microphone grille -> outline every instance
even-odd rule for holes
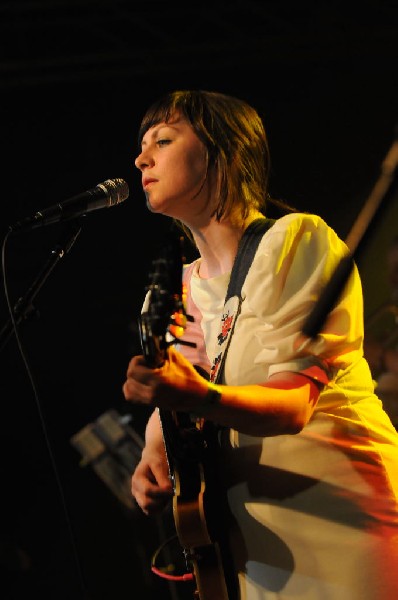
[[[102,183],[101,187],[105,188],[107,193],[109,194],[109,206],[113,206],[122,202],[128,198],[129,194],[129,189],[128,185],[125,180],[119,178],[114,179],[109,179]]]

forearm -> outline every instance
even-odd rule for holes
[[[262,385],[234,386],[216,385],[210,384],[210,392],[195,409],[195,414],[224,426],[233,428],[250,435],[261,436],[269,436],[298,433],[310,419],[316,404],[320,390],[317,384],[311,380],[303,376],[295,374],[284,374]]]
[[[145,448],[150,447],[151,451],[156,449],[161,452],[165,451],[163,435],[159,416],[157,408],[155,409],[150,416],[147,423],[145,431]]]

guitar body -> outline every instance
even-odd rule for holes
[[[215,492],[218,487],[215,480],[214,457],[211,447],[206,445],[200,460],[186,458],[182,461],[177,458],[174,462],[173,480],[174,486],[173,513],[176,530],[181,546],[185,549],[186,555],[193,567],[198,594],[201,600],[213,599],[226,600],[230,598],[227,587],[227,579],[224,571],[222,549],[225,551],[225,547],[220,545],[220,537],[218,533],[221,515],[216,513],[216,507],[220,506],[221,497],[216,497]],[[207,462],[212,458],[212,466]]]
[[[221,503],[222,496],[215,467],[217,452],[217,429],[211,422],[199,423],[188,414],[158,409],[170,474],[173,485],[173,515],[177,536],[187,561],[191,565],[196,585],[195,600],[231,600],[234,595],[228,592],[227,581],[223,564],[223,554],[221,529],[222,515],[215,510]],[[154,262],[154,270],[151,283],[148,287],[149,299],[139,322],[142,349],[148,366],[155,368],[161,366],[166,358],[168,346],[176,340],[175,331],[182,332],[186,318],[182,297],[182,259],[179,239],[171,238],[169,246],[162,251],[162,258]]]

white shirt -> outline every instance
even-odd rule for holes
[[[363,312],[361,283],[355,267],[338,303],[330,314],[315,341],[306,340],[300,332],[303,324],[347,248],[332,229],[319,216],[293,213],[280,218],[263,236],[242,289],[243,302],[227,354],[223,382],[232,385],[263,383],[273,373],[287,370],[303,372],[326,383],[312,418],[299,434],[260,438],[232,431],[222,437],[223,468],[228,487],[228,499],[235,523],[231,528],[231,545],[239,577],[241,600],[397,600],[398,590],[398,436],[374,391],[374,386],[368,366],[363,357]],[[194,313],[196,324],[187,327],[186,338],[199,326],[204,343],[198,343],[196,357],[191,350],[181,349],[193,362],[209,365],[217,351],[217,337],[230,274],[206,280],[198,277],[199,259],[184,271],[188,289],[188,311]],[[201,339],[196,329],[195,340]]]

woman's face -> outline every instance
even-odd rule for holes
[[[152,212],[161,213],[188,223],[203,214],[204,208],[208,205],[209,193],[209,180],[207,176],[207,155],[206,148],[186,120],[177,116],[168,123],[159,123],[148,130],[143,137],[141,152],[135,160],[135,166],[142,171],[142,184],[147,200],[148,207]]]

